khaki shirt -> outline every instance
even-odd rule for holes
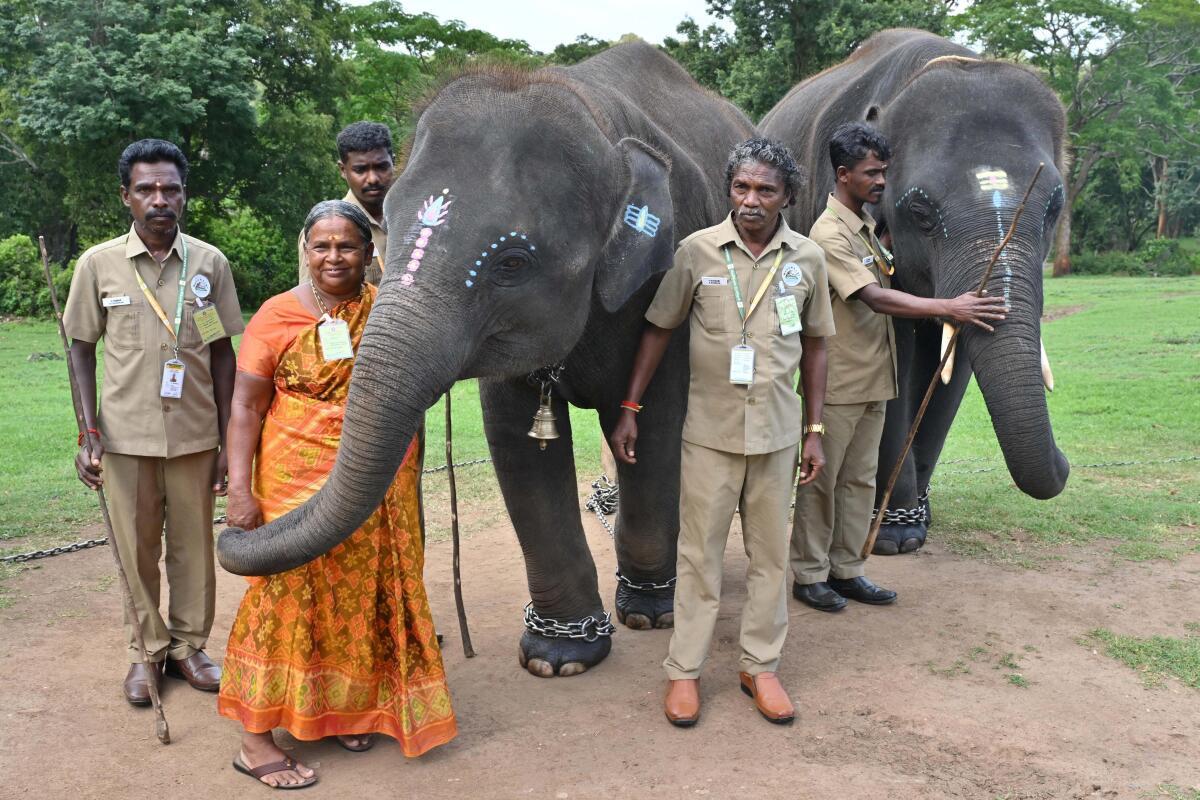
[[[374,255],[372,261],[365,270],[365,278],[366,282],[377,285],[381,282],[387,241],[386,225],[384,221],[375,219],[362,205],[352,191],[348,191],[342,199],[362,209],[370,222],[374,247]],[[298,237],[298,283],[302,284],[310,281],[310,277],[305,250],[306,242],[303,228]]]
[[[204,344],[193,318],[196,302],[191,279],[198,274],[207,277],[211,288],[206,303],[215,305],[227,335],[238,335],[245,329],[228,261],[216,247],[179,233],[163,265],[158,264],[132,227],[129,233],[89,249],[78,259],[64,313],[64,327],[69,338],[94,343],[103,338],[103,375],[98,420],[103,448],[112,453],[171,458],[211,449],[219,445],[218,417],[212,381],[210,347]],[[179,332],[179,358],[186,365],[181,399],[160,397],[164,363],[174,356],[172,338],[138,286],[133,270],[137,268],[173,327],[182,263],[182,243],[186,238],[188,257],[184,309]]]
[[[667,272],[645,317],[651,324],[672,330],[690,317],[690,379],[688,409],[683,432],[684,440],[717,450],[749,455],[773,452],[798,443],[802,437],[802,411],[795,380],[802,353],[802,336],[819,337],[834,334],[823,254],[809,239],[792,231],[782,219],[774,237],[756,259],[744,245],[730,216],[718,225],[693,233],[680,244],[672,269]],[[747,321],[746,343],[755,349],[755,378],[751,387],[729,383],[731,349],[741,341],[742,328],[722,247],[729,248],[747,312],[757,291],[782,248],[783,259],[770,287]],[[782,336],[775,302],[782,284],[784,293],[795,297],[803,330]]]
[[[825,253],[836,334],[827,341],[828,367],[825,403],[830,404],[848,404],[890,400],[897,396],[895,335],[890,315],[877,313],[854,296],[860,289],[873,284],[890,289],[890,279],[880,263],[884,250],[874,236],[874,220],[864,211],[861,218],[830,194],[827,207],[814,223],[809,236]]]

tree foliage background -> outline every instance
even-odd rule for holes
[[[10,33],[0,53],[0,238],[46,236],[53,259],[66,264],[87,246],[116,234],[129,223],[118,198],[115,162],[122,148],[137,137],[156,136],[178,142],[190,159],[188,228],[228,253],[247,307],[288,285],[294,275],[294,232],[312,202],[345,192],[336,174],[334,138],[339,127],[358,119],[382,120],[391,127],[398,145],[412,132],[412,106],[440,75],[476,59],[498,60],[529,66],[577,63],[612,44],[585,34],[546,53],[456,22],[408,12],[395,0],[351,6],[337,0],[8,0],[0,6],[0,25]],[[795,83],[845,58],[874,32],[889,27],[916,27],[955,37],[989,56],[1019,60],[1039,69],[1067,107],[1072,161],[1066,214],[1057,249],[1060,272],[1076,252],[1097,250],[1141,251],[1154,239],[1194,235],[1200,220],[1200,2],[1186,0],[709,0],[708,10],[718,23],[703,27],[688,17],[662,46],[700,81],[760,119]],[[14,308],[36,307],[36,293],[25,292]],[[28,271],[12,267],[4,281]]]

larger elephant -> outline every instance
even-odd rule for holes
[[[390,236],[385,276],[356,358],[337,463],[327,483],[307,505],[251,533],[229,529],[220,537],[220,563],[239,575],[273,573],[306,562],[344,540],[377,506],[426,410],[459,379],[480,377],[485,429],[502,492],[523,551],[532,606],[520,644],[522,664],[537,675],[575,674],[605,658],[611,645],[595,567],[582,529],[567,404],[597,410],[603,430],[612,432],[648,305],[679,240],[720,218],[726,209],[722,169],[731,146],[753,134],[752,125],[735,107],[699,87],[676,62],[644,42],[617,46],[575,66],[527,71],[490,68],[467,71],[446,83],[420,113],[405,168],[384,203]],[[638,464],[620,467],[621,500],[614,538],[620,576],[615,609],[629,627],[669,626],[672,620],[680,440],[687,390],[687,337],[677,336],[646,396]],[[540,444],[526,435],[543,390],[548,390],[561,437]]]
[[[1009,301],[1007,316],[992,335],[969,327],[961,334],[949,384],[938,386],[886,513],[879,546],[886,553],[923,544],[930,513],[925,503],[931,476],[973,370],[983,395],[1010,474],[1020,490],[1041,500],[1061,493],[1069,473],[1068,461],[1055,444],[1042,382],[1049,369],[1040,342],[1043,265],[1062,203],[1064,111],[1059,100],[1034,72],[1009,63],[982,59],[970,50],[924,31],[897,29],[875,34],[844,62],[796,86],[759,124],[766,135],[785,141],[813,172],[789,222],[806,232],[825,207],[834,179],[826,145],[837,124],[863,120],[880,128],[894,147],[884,197],[875,215],[886,221],[894,240],[896,267],[893,286],[921,296],[948,298],[977,287],[986,263],[1007,231],[1024,191],[1041,163],[1045,164],[1016,230],[997,263],[989,287]],[[941,357],[942,329],[937,323],[895,320],[900,395],[889,404],[880,453],[877,493],[881,494],[921,399]]]

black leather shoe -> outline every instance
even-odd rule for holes
[[[824,581],[812,584],[806,584],[794,583],[792,591],[793,595],[796,599],[817,610],[828,612],[834,612],[842,610],[847,604],[847,600],[831,589],[830,585]]]
[[[840,579],[831,577],[828,582],[829,586],[841,596],[867,604],[880,605],[892,604],[897,598],[897,592],[876,586],[866,577],[861,576],[848,579]]]

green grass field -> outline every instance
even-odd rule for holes
[[[1066,491],[1053,501],[1036,501],[1016,491],[1007,474],[980,395],[972,385],[952,431],[933,488],[934,536],[958,552],[1032,567],[1058,555],[1057,544],[1086,544],[1129,560],[1171,559],[1200,546],[1200,453],[1200,278],[1152,279],[1075,277],[1046,281],[1046,308],[1053,318],[1042,330],[1057,382],[1049,401],[1056,437],[1074,466]],[[59,353],[58,335],[50,321],[0,322],[0,385],[4,386],[7,411],[0,418],[0,441],[9,455],[0,466],[0,555],[74,541],[82,527],[99,520],[95,499],[74,477],[75,428],[63,360],[28,361],[31,353]],[[464,467],[457,474],[466,530],[496,522],[505,514],[489,466]],[[474,381],[465,381],[454,387],[455,460],[487,457]],[[593,412],[572,412],[579,480],[590,480],[599,474],[598,431]],[[433,538],[444,535],[447,525],[445,473],[427,480],[429,523]],[[429,447],[427,467],[444,463],[443,412],[440,404],[428,413]],[[1119,467],[1088,467],[1114,461],[1138,463]]]

